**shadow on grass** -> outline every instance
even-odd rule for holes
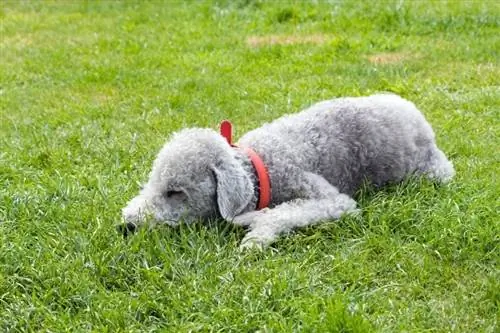
[[[315,225],[293,231],[294,237],[283,237],[273,245],[278,249],[291,246],[297,241],[301,247],[312,246],[322,242],[339,243],[347,240],[354,241],[362,238],[369,234],[382,236],[396,236],[408,241],[416,240],[421,233],[420,227],[431,218],[433,209],[438,205],[444,195],[449,195],[450,191],[447,187],[430,181],[426,178],[414,176],[407,179],[400,183],[377,187],[368,183],[364,184],[354,196],[362,213],[356,216],[346,215],[337,220],[328,221]]]

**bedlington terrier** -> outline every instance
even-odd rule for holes
[[[242,240],[241,247],[262,247],[271,243],[280,235],[293,229],[339,218],[344,214],[357,213],[356,201],[351,197],[365,181],[377,186],[400,181],[412,174],[422,175],[439,182],[448,182],[454,175],[453,165],[436,145],[433,130],[422,114],[412,103],[394,94],[380,94],[371,96],[341,98],[320,102],[297,114],[287,115],[245,134],[240,140],[237,147],[231,146],[226,139],[214,130],[197,128],[185,129],[175,133],[160,151],[153,165],[149,180],[139,194],[121,211],[125,222],[121,227],[125,234],[144,224],[163,223],[174,226],[181,221],[188,223],[204,219],[221,218],[231,223],[248,227],[249,231]],[[270,200],[267,208],[259,207],[261,179],[256,172],[253,161],[244,146],[251,148],[265,165],[270,186]]]

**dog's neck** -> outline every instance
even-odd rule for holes
[[[240,162],[242,166],[245,171],[250,177],[253,187],[254,191],[251,200],[245,209],[244,212],[252,211],[255,210],[259,200],[259,183],[257,174],[249,156],[241,149],[237,149],[236,159]]]
[[[241,148],[232,143],[232,125],[230,121],[225,120],[220,123],[220,134],[228,143],[232,147],[238,149],[239,154],[237,155],[248,175],[250,175],[254,190],[253,199],[251,203],[254,203],[255,208],[250,210],[267,208],[271,199],[271,191],[269,175],[266,167],[261,159],[258,155],[252,148],[248,147]]]

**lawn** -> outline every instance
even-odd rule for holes
[[[500,1],[373,1],[269,2],[247,0],[210,2],[2,1],[0,11],[0,332],[52,332],[75,331],[116,332],[293,332],[498,332],[500,297],[500,187],[498,180],[500,165]],[[457,176],[448,186],[438,186],[416,178],[378,192],[368,187],[356,195],[363,214],[296,231],[262,252],[240,252],[237,247],[245,231],[219,221],[143,232],[124,240],[115,230],[122,208],[147,178],[153,158],[171,132],[190,126],[216,127],[221,119],[232,119],[237,136],[283,114],[295,112],[315,102],[333,97],[365,95],[389,90],[415,102],[434,127],[438,143],[455,164]]]

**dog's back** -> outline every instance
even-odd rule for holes
[[[341,98],[318,103],[299,113],[285,116],[250,132],[241,138],[240,143],[254,148],[270,166],[270,175],[276,177],[286,177],[286,174],[275,174],[286,170],[286,164],[298,166],[306,171],[320,174],[341,191],[350,194],[357,190],[365,178],[378,186],[390,181],[399,181],[406,175],[416,171],[427,153],[435,147],[433,130],[413,103],[391,94],[382,94],[365,97]]]

